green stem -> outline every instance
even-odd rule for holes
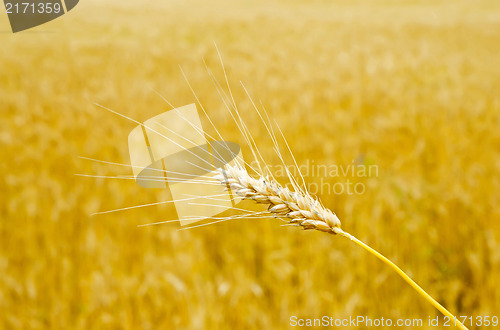
[[[387,258],[381,254],[353,236],[343,231],[339,228],[335,228],[334,231],[337,234],[347,238],[354,242],[381,260],[388,265],[421,295],[444,315],[449,317],[450,321],[454,320],[457,327],[464,330],[469,330],[458,319],[445,308],[435,300],[425,291],[417,284],[396,265],[391,261]]]

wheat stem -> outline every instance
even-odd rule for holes
[[[383,255],[372,248],[355,237],[339,228],[334,228],[334,232],[339,235],[348,238],[352,241],[360,246],[381,260],[390,267],[399,275],[410,285],[423,297],[436,308],[444,315],[449,317],[450,321],[455,319],[455,324],[459,329],[469,330],[458,319],[445,308],[434,299],[424,290],[405,273],[395,264]]]

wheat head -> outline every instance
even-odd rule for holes
[[[342,236],[348,238],[387,264],[423,297],[443,314],[453,320],[457,329],[468,330],[456,317],[434,299],[395,264],[377,251],[350,234],[341,230],[341,223],[337,216],[330,210],[322,205],[319,200],[315,199],[306,192],[300,191],[292,191],[273,180],[260,175],[258,179],[250,176],[245,168],[238,165],[232,166],[227,164],[225,169],[219,168],[214,178],[224,185],[230,188],[233,193],[244,199],[249,199],[261,204],[269,204],[268,211],[277,217],[288,219],[289,224],[303,227],[305,229],[312,229]]]
[[[308,194],[302,192],[292,191],[288,188],[281,185],[277,182],[261,176],[257,179],[252,177],[248,174],[247,170],[237,165],[233,166],[227,164],[226,169],[218,168],[219,173],[214,177],[222,183],[230,187],[233,193],[245,199],[249,199],[261,204],[269,204],[268,211],[272,214],[279,217],[288,219],[289,224],[293,224],[308,229],[313,229],[333,234],[341,233],[341,223],[337,216],[330,210],[322,205],[319,200],[315,199]]]

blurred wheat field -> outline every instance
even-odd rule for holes
[[[132,181],[80,178],[75,173],[106,175],[130,174],[127,168],[93,163],[77,158],[84,156],[128,164],[127,135],[136,125],[92,105],[98,103],[143,121],[171,108],[152,89],[179,107],[196,101],[178,68],[180,64],[218,128],[230,139],[241,142],[206,71],[202,58],[219,79],[223,79],[214,40],[220,48],[237,103],[243,113],[252,113],[251,104],[239,84],[240,80],[280,124],[300,163],[350,164],[361,156],[379,167],[378,177],[367,179],[364,195],[318,194],[325,205],[335,211],[346,229],[393,260],[452,313],[471,316],[500,315],[500,213],[498,209],[500,182],[500,3],[496,1],[290,1],[130,2],[87,0],[63,17],[24,33],[10,34],[6,15],[0,14],[1,169],[0,186],[0,328],[63,329],[75,328],[176,329],[288,329],[290,315],[309,318],[327,315],[338,318],[361,315],[376,318],[429,318],[439,314],[384,265],[343,238],[281,226],[277,220],[238,220],[180,232],[176,224],[138,228],[140,224],[176,218],[171,208],[160,206],[90,217],[96,211],[168,200],[168,191],[141,188]],[[245,118],[263,152],[273,160],[273,151],[256,115]],[[307,180],[318,183],[322,178],[313,175]]]

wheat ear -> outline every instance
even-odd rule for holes
[[[341,230],[341,222],[333,212],[325,207],[316,199],[312,198],[309,194],[301,192],[293,191],[273,180],[262,176],[258,179],[251,177],[243,167],[236,165],[237,166],[226,165],[225,169],[218,169],[219,173],[215,177],[222,184],[229,187],[233,193],[245,199],[249,199],[261,204],[269,204],[268,211],[272,214],[283,219],[287,219],[289,224],[303,227],[305,229],[313,229],[328,233],[335,234],[348,238],[387,264],[423,297],[444,315],[455,321],[455,325],[461,329],[468,329],[458,319],[434,299],[408,276],[400,268],[387,258],[375,250],[348,233]]]

